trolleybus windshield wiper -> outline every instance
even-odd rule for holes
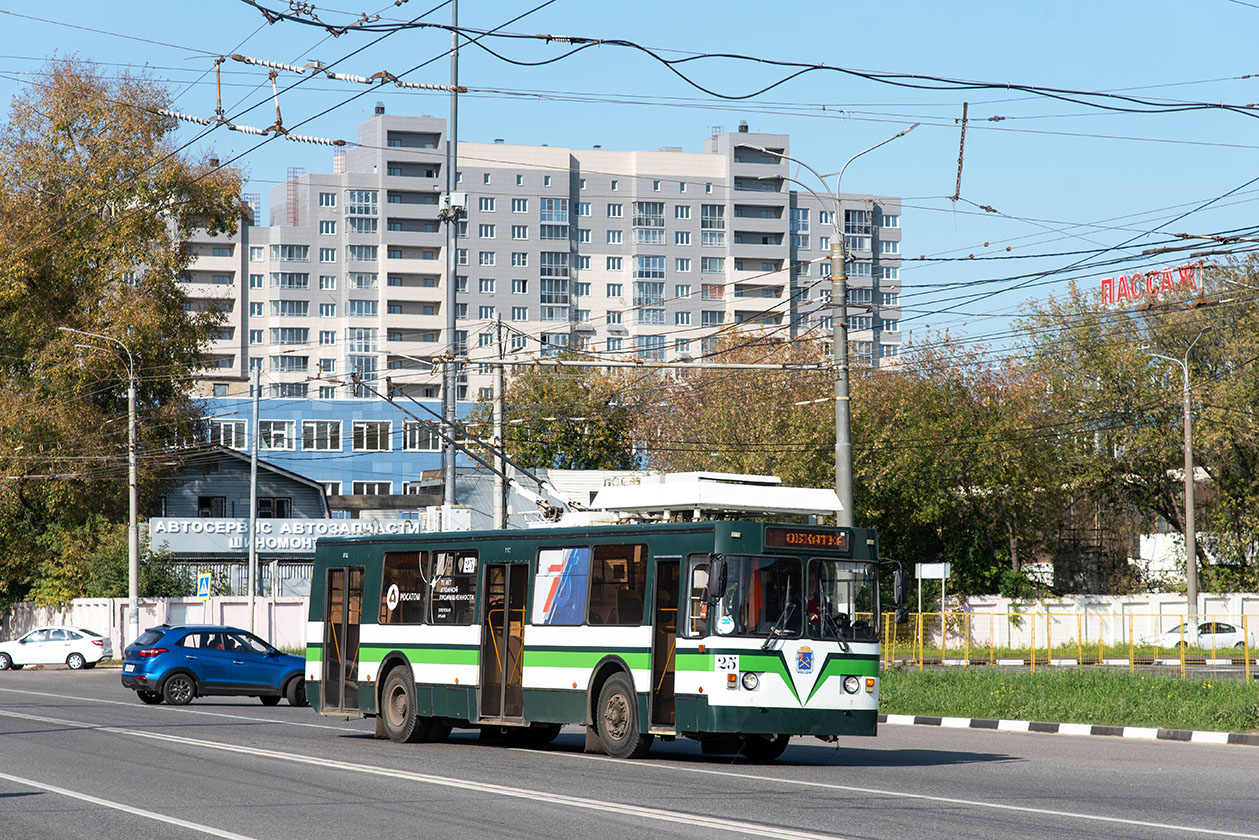
[[[775,639],[787,635],[785,630],[786,624],[795,608],[795,602],[788,602],[775,624],[771,629],[768,636],[762,645],[762,649],[769,649]]]

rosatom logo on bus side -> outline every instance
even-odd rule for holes
[[[395,610],[399,603],[400,597],[399,587],[395,584],[392,584],[387,591],[386,600],[386,604],[389,611]]]
[[[1113,304],[1137,301],[1147,296],[1153,298],[1160,294],[1168,294],[1180,289],[1197,290],[1195,265],[1189,264],[1171,268],[1102,279],[1100,288],[1104,303]]]

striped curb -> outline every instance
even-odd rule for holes
[[[1027,732],[1051,734],[1105,736],[1139,740],[1163,740],[1196,743],[1259,746],[1259,734],[1122,726],[964,718],[952,717],[879,714],[879,724],[940,726],[946,728],[996,730],[1010,732]]]
[[[943,666],[948,667],[1029,667],[1031,663],[1030,659],[971,659],[949,658],[942,660],[928,660],[929,667]],[[1183,664],[1191,666],[1228,666],[1245,667],[1246,659],[1238,657],[1209,659],[1195,658],[1186,658]],[[1182,664],[1180,658],[1150,658],[1136,657],[1135,664],[1139,666],[1165,666],[1178,667]],[[1065,667],[1078,668],[1081,664],[1075,659],[1067,658],[1041,659],[1036,660],[1037,667]],[[1084,664],[1087,668],[1099,665],[1129,667],[1131,663],[1127,658],[1109,658],[1101,660],[1088,660]],[[898,658],[891,663],[896,666],[914,668],[918,667],[916,660]],[[1253,658],[1249,661],[1252,666],[1259,666],[1259,661]]]

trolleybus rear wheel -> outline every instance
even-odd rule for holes
[[[599,695],[598,710],[598,731],[603,746],[608,755],[618,758],[640,758],[648,752],[654,739],[651,734],[642,735],[638,718],[637,696],[628,678],[623,674],[615,674],[606,681]]]
[[[379,713],[383,721],[385,731],[391,740],[400,743],[416,743],[428,740],[442,740],[449,732],[449,728],[438,725],[430,718],[417,715],[416,692],[410,668],[404,666],[391,670],[383,686]]]

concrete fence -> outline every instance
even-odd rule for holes
[[[32,603],[15,604],[0,620],[0,639],[10,639],[36,627],[47,625],[69,625],[91,630],[111,639],[116,657],[122,654],[127,598],[76,599],[61,609],[40,607]],[[220,623],[248,629],[249,623],[248,598],[243,596],[215,596],[204,602],[194,598],[172,599],[140,599],[140,629],[164,623]],[[254,633],[283,650],[305,648],[308,598],[296,596],[255,599]]]

